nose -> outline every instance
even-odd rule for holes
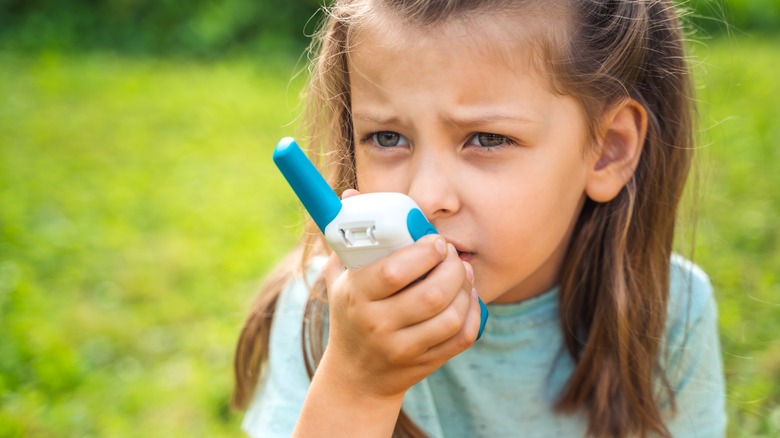
[[[456,181],[458,176],[455,171],[455,166],[445,158],[429,154],[418,156],[412,171],[408,194],[418,205],[429,220],[450,216],[460,209],[461,202],[458,194]]]

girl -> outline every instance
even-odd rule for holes
[[[676,211],[691,161],[693,98],[680,27],[672,1],[336,0],[318,38],[309,89],[310,145],[327,152],[334,190],[348,196],[361,192],[396,191],[412,196],[439,232],[372,264],[346,271],[313,229],[267,283],[244,328],[237,348],[235,405],[249,408],[243,426],[252,436],[633,436],[722,436],[725,430],[724,391],[715,309],[709,282],[699,268],[671,253]],[[475,343],[479,322],[478,294],[487,304],[491,315],[482,338]]]

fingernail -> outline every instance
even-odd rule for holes
[[[443,239],[439,238],[437,238],[435,243],[435,247],[438,253],[443,256],[446,255],[446,251],[447,251],[446,245]]]
[[[473,278],[474,278],[472,266],[467,262],[463,262],[464,266],[466,270],[466,276],[469,281],[469,282],[473,283]]]
[[[457,251],[452,243],[448,243],[448,249],[450,253],[457,255]]]

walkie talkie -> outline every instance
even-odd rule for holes
[[[434,226],[429,222],[415,202],[405,194],[393,192],[380,192],[361,194],[341,200],[327,183],[292,137],[284,137],[277,145],[273,153],[273,160],[305,208],[324,235],[328,243],[348,269],[366,265],[408,245],[428,234],[439,234]],[[480,298],[481,320],[478,338],[482,335],[489,312]]]

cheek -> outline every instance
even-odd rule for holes
[[[355,154],[356,175],[357,183],[356,189],[365,193],[390,190],[381,186],[380,182],[386,179],[386,175],[380,175],[381,171],[377,166],[372,165],[370,161],[366,158],[364,154],[357,150]]]
[[[356,189],[362,192],[370,192],[370,188],[373,184],[372,183],[372,179],[370,178],[371,174],[370,172],[361,171],[362,167],[357,165],[356,173],[356,177],[357,185]]]
[[[384,161],[370,158],[357,153],[355,154],[356,172],[358,190],[365,193],[378,192],[393,192],[408,193],[410,176],[408,163],[404,160],[390,160]]]
[[[552,173],[552,177],[541,187],[529,194],[526,206],[527,210],[524,215],[526,223],[520,227],[529,235],[529,239],[535,244],[530,249],[546,253],[560,246],[568,235],[571,225],[576,219],[584,198],[585,178],[582,166],[562,166]]]
[[[379,192],[397,192],[406,193],[405,185],[402,181],[397,172],[383,171],[365,166],[362,170],[358,166],[357,175],[357,185],[356,189],[364,193]]]
[[[584,196],[584,178],[581,170],[570,166],[563,166],[525,178],[520,178],[501,190],[486,191],[478,201],[482,206],[479,216],[480,227],[488,226],[491,244],[490,252],[498,256],[492,261],[499,264],[505,269],[535,270],[559,248],[566,243],[571,226],[576,219]]]
[[[363,187],[370,185],[370,181],[366,178],[369,178],[371,174],[367,168],[365,159],[359,148],[355,151],[354,155],[356,171],[356,178],[358,187],[354,187],[360,191]]]

